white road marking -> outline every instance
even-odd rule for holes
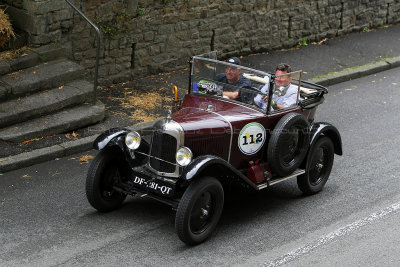
[[[330,243],[343,236],[349,235],[351,233],[377,220],[379,220],[391,214],[400,210],[400,202],[399,202],[387,207],[364,218],[354,222],[324,236],[306,245],[288,253],[274,260],[269,262],[265,262],[262,266],[268,266],[270,267],[281,266],[302,256],[320,247]]]

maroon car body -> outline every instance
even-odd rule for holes
[[[239,99],[228,99],[223,97],[222,91],[232,89],[230,84],[222,84],[215,80],[216,74],[228,67],[240,67],[208,57],[198,56],[191,59],[191,71],[188,92],[182,101],[176,100],[175,106],[176,111],[146,127],[138,127],[134,130],[119,128],[106,131],[95,140],[94,149],[101,150],[90,166],[86,182],[86,193],[89,203],[98,210],[104,212],[118,208],[127,195],[139,195],[149,197],[170,205],[176,212],[175,225],[178,236],[184,242],[191,245],[201,243],[210,236],[216,226],[222,211],[224,200],[224,192],[233,183],[257,190],[261,190],[287,179],[297,178],[299,189],[306,194],[313,194],[321,191],[328,179],[333,163],[333,154],[342,155],[341,137],[338,130],[331,124],[324,122],[314,122],[314,116],[318,105],[322,103],[328,90],[319,85],[301,81],[301,72],[286,74],[299,79],[292,81],[299,88],[296,104],[280,110],[273,110],[270,103],[273,96],[283,90],[275,87],[275,75],[240,66],[242,74],[252,80],[252,88],[233,88],[239,91]],[[261,108],[254,101],[261,95],[269,96],[266,110]]]
[[[211,154],[218,156],[225,160],[237,169],[247,168],[250,160],[254,158],[262,158],[265,150],[265,146],[260,149],[255,155],[246,155],[242,153],[238,147],[234,144],[230,145],[230,141],[228,137],[232,134],[232,139],[237,141],[240,131],[246,124],[256,122],[264,126],[265,129],[273,129],[276,124],[286,113],[297,112],[302,114],[312,122],[315,113],[315,109],[311,109],[302,111],[300,107],[288,111],[266,116],[265,112],[245,105],[241,105],[224,99],[214,99],[207,96],[187,94],[184,99],[181,110],[172,115],[172,119],[180,124],[183,128],[185,132],[185,145],[192,150],[194,157]],[[211,112],[207,108],[213,109]],[[269,139],[268,132],[266,138]]]

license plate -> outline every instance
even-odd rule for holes
[[[163,196],[172,196],[173,194],[173,186],[170,185],[172,184],[169,184],[160,180],[155,179],[147,177],[144,177],[134,176],[132,180],[133,180],[134,185],[147,191],[153,192]]]

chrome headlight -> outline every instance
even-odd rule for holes
[[[191,151],[189,148],[185,147],[180,147],[176,153],[176,161],[179,165],[183,167],[188,165],[191,161],[193,156]]]
[[[125,139],[125,143],[128,148],[132,150],[136,150],[140,145],[141,141],[141,138],[140,134],[135,131],[133,131],[127,134]]]

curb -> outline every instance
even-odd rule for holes
[[[365,65],[347,69],[341,71],[328,74],[324,75],[320,78],[313,78],[308,81],[325,86],[332,85],[351,80],[359,78],[380,72],[394,68],[400,67],[400,56],[397,57],[389,58],[384,60],[370,63]]]
[[[98,135],[88,137],[73,141],[66,142],[61,144],[36,150],[29,152],[7,157],[7,158],[0,159],[0,173],[6,172],[26,167],[40,163],[62,157],[91,150],[94,141]],[[366,76],[393,68],[400,67],[400,56],[391,58],[381,61],[375,62],[358,67],[347,69],[337,72],[328,74],[318,78],[313,78],[308,81],[325,86],[332,85]],[[127,128],[131,130],[150,126],[155,122],[147,122],[128,127]]]
[[[95,135],[87,137],[77,140],[71,141],[56,145],[39,149],[34,150],[30,152],[18,154],[19,155],[10,156],[6,158],[0,159],[0,173],[4,173],[10,171],[22,168],[63,157],[87,151],[91,150],[93,147],[93,141],[100,135]],[[155,121],[143,123],[128,127],[124,127],[130,130],[134,130],[140,128],[149,127],[153,125]]]

